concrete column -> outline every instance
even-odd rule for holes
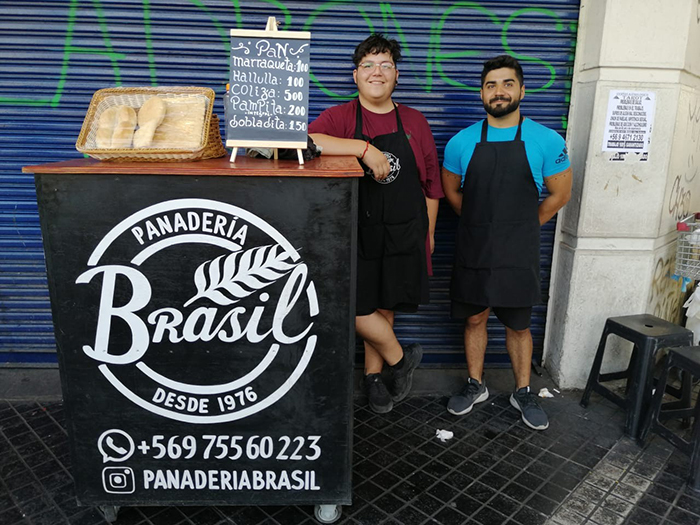
[[[582,0],[567,140],[574,174],[574,196],[559,217],[545,345],[545,365],[561,388],[580,388],[584,387],[606,317],[648,312],[676,323],[680,321],[682,300],[680,284],[670,278],[675,264],[676,221],[693,211],[700,211],[700,25],[700,0]],[[642,154],[629,154],[622,160],[613,160],[615,154],[602,149],[610,91],[615,90],[654,92],[657,98],[648,159],[642,162]],[[630,347],[619,343],[604,364],[604,371],[624,369],[627,363]]]

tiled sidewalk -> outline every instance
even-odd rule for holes
[[[552,423],[545,433],[526,429],[504,392],[493,396],[467,416],[456,418],[446,413],[444,397],[412,397],[400,404],[390,413],[379,417],[369,411],[361,399],[356,403],[353,484],[353,506],[343,508],[340,524],[506,524],[510,525],[631,524],[700,524],[700,496],[684,486],[689,461],[660,439],[654,439],[643,449],[622,436],[623,412],[595,394],[587,410],[577,405],[581,394],[573,392],[543,401]],[[98,509],[76,507],[70,472],[70,462],[61,402],[0,401],[0,525],[94,525],[107,523]],[[310,506],[290,507],[157,507],[122,508],[118,515],[117,525],[316,524]],[[435,438],[437,428],[454,431],[454,438],[444,444]]]

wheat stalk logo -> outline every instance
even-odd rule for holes
[[[267,287],[291,271],[297,264],[286,262],[290,255],[278,245],[267,245],[232,253],[227,256],[222,255],[212,260],[203,263],[195,270],[194,279],[197,293],[183,305],[186,307],[201,298],[207,298],[216,303],[223,306],[231,305],[263,288]]]

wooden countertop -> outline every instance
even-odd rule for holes
[[[100,161],[85,158],[53,163],[23,167],[22,173],[49,174],[100,174],[123,175],[171,175],[204,176],[311,177],[329,177],[333,178],[362,177],[363,172],[355,157],[347,156],[322,156],[307,162],[303,165],[299,165],[297,160],[270,160],[238,156],[235,163],[231,163],[228,157],[188,162],[142,162]]]

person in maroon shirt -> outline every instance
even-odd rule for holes
[[[353,57],[353,78],[358,88],[358,100],[327,109],[309,127],[309,134],[325,155],[352,155],[357,157],[366,173],[359,183],[356,331],[365,340],[365,385],[371,410],[380,413],[390,412],[394,403],[405,398],[411,387],[413,372],[422,359],[422,347],[416,343],[402,347],[393,332],[394,312],[416,312],[418,305],[428,303],[428,276],[431,271],[430,256],[434,247],[434,232],[439,200],[443,196],[436,148],[429,125],[420,112],[391,100],[399,75],[397,64],[401,58],[400,44],[395,40],[374,33],[356,47]],[[384,383],[381,373],[385,362],[389,367],[388,384]]]

